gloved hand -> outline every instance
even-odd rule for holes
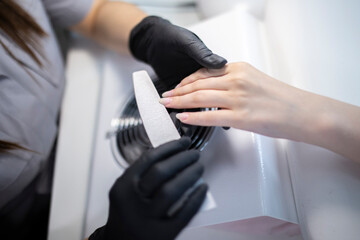
[[[158,76],[160,81],[166,86],[168,90],[176,86],[182,79],[203,67],[214,69],[222,68],[227,62],[227,60],[211,52],[199,38],[193,32],[178,26],[172,24],[168,21],[159,17],[154,16],[150,16],[145,18],[131,31],[129,43],[131,51],[134,57],[151,65]]]
[[[174,239],[178,234],[188,223],[198,210],[203,202],[207,189],[207,185],[203,184],[198,186],[192,193],[181,209],[176,212],[172,217],[168,217],[167,213],[169,209],[188,189],[192,187],[201,176],[203,172],[203,167],[199,161],[199,152],[195,150],[187,150],[191,142],[189,138],[184,137],[179,140],[173,141],[160,146],[145,153],[117,179],[110,191],[109,197],[110,201],[109,215],[106,225],[96,230],[89,238],[89,240],[139,240],[146,239],[167,240]]]

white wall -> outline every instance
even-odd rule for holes
[[[271,46],[270,48],[273,66],[277,77],[284,81],[289,82],[301,88],[357,105],[360,105],[360,24],[360,1],[352,0],[347,1],[335,0],[292,0],[288,1],[282,0],[272,0],[267,2],[265,13],[265,26]]]

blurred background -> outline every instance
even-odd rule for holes
[[[186,27],[195,32],[212,51],[227,58],[229,62],[245,61],[275,78],[300,88],[349,103],[360,106],[360,13],[360,0],[354,0],[185,0],[124,0],[137,5],[148,14],[160,16],[169,20],[174,24]],[[225,207],[234,212],[242,213],[253,210],[249,204],[245,203],[245,198],[259,200],[265,199],[271,204],[283,206],[289,202],[285,197],[283,202],[278,202],[279,196],[271,189],[279,182],[279,190],[293,195],[282,186],[285,181],[292,184],[301,234],[291,234],[280,228],[274,229],[283,234],[283,239],[273,231],[266,235],[256,235],[248,226],[241,228],[237,222],[222,226],[208,226],[197,229],[188,229],[179,236],[178,240],[199,239],[216,240],[220,239],[235,240],[289,240],[311,239],[318,240],[356,239],[360,230],[356,225],[360,220],[360,189],[359,178],[350,174],[359,167],[346,163],[347,168],[342,167],[345,160],[330,152],[315,147],[291,142],[283,145],[280,141],[255,137],[250,133],[230,130],[213,137],[211,144],[218,153],[219,166],[213,171],[207,169],[212,192],[216,194],[217,183],[227,179],[229,172],[220,176],[221,168],[226,160],[240,163],[238,169],[232,169],[233,178],[228,188],[218,188],[218,196],[228,189],[232,198],[236,192],[240,196],[238,202]],[[65,239],[79,239],[72,236],[86,236],[106,220],[107,189],[122,170],[116,164],[106,135],[112,120],[119,107],[125,104],[126,97],[130,91],[129,77],[133,70],[146,67],[128,57],[110,53],[79,40],[71,43],[67,69],[68,87],[64,103],[69,125],[63,125],[61,130],[65,140],[59,144],[63,166],[58,167],[56,193],[59,197],[53,205],[50,240]],[[271,163],[265,183],[268,195],[258,199],[248,191],[252,182],[246,174],[258,177],[250,168],[252,164],[260,167],[254,170],[263,171],[260,159],[251,149],[259,150],[266,158],[265,163]],[[72,173],[74,178],[82,180],[83,185],[70,191],[72,209],[79,209],[65,215],[64,211],[68,198],[61,191],[74,185],[66,184]],[[273,174],[272,167],[281,162],[283,156],[290,165],[285,170],[281,169]],[[75,152],[69,151],[75,147],[83,154],[82,163],[75,167],[69,159],[79,159]],[[273,150],[283,146],[286,148],[281,156],[267,154],[266,150]],[[288,173],[290,168],[293,181],[278,179],[279,175]],[[75,105],[74,99],[82,99],[84,104]],[[73,129],[75,119],[79,122],[78,129]],[[79,133],[79,142],[75,141],[74,133]],[[251,187],[257,190],[263,186]],[[223,139],[229,141],[225,145]],[[86,67],[87,71],[79,70]]]

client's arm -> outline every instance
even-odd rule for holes
[[[193,108],[216,107],[222,109],[217,111],[197,112],[188,112],[182,113],[177,116],[182,122],[195,125],[220,126],[227,126],[250,131],[272,137],[283,138],[317,145],[333,151],[360,163],[360,107],[345,103],[296,88],[270,77],[246,63],[232,63],[219,70],[213,70],[201,69],[183,80],[175,90],[164,93],[161,102],[168,108]]]

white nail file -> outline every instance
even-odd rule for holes
[[[151,143],[154,148],[155,148],[167,142],[174,140],[180,139],[180,136],[166,109],[163,105],[159,103],[160,97],[151,79],[146,71],[139,71],[133,73],[133,78],[134,90],[137,104],[140,115],[145,129]]]
[[[180,139],[180,135],[177,130],[172,120],[165,107],[161,104],[159,102],[160,97],[151,79],[146,71],[138,71],[133,73],[133,81],[135,96],[139,112],[146,132],[153,147],[157,147],[165,143],[173,140]],[[205,200],[202,206],[201,210],[209,210],[215,208],[216,206],[215,202],[211,194],[208,192]],[[169,215],[176,211],[182,204],[182,203],[193,189],[190,189],[170,210]],[[201,183],[201,179],[195,185],[194,187]]]

